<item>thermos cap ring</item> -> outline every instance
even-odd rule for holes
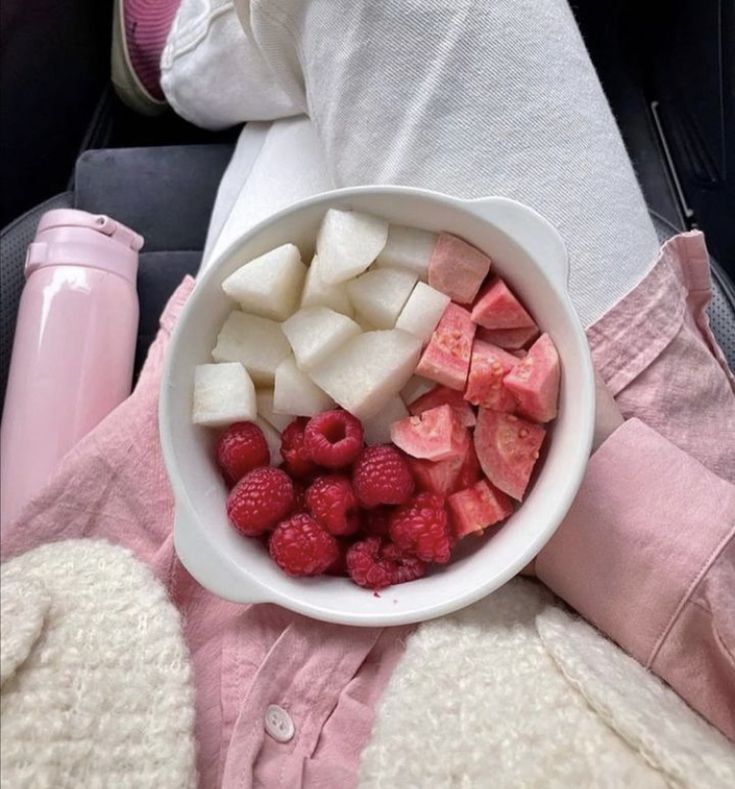
[[[40,220],[35,240],[28,248],[25,265],[26,277],[42,266],[80,266],[108,271],[134,282],[137,274],[138,252],[143,244],[143,238],[125,225],[105,215],[96,215],[73,209],[58,209],[47,212]]]

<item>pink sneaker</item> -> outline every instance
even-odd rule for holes
[[[117,93],[126,104],[142,114],[154,115],[163,111],[168,106],[160,85],[160,58],[181,0],[115,0],[111,65],[112,81]]]

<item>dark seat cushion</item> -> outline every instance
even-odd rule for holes
[[[186,274],[195,274],[200,264],[211,212],[220,180],[232,154],[232,146],[225,144],[101,150],[87,151],[78,158],[75,173],[74,206],[81,209],[109,215],[133,228],[145,238],[145,244],[139,258],[138,291],[140,302],[140,321],[135,365],[136,377],[158,326],[158,319],[169,297]]]
[[[0,237],[2,292],[1,312],[2,328],[0,383],[4,392],[18,301],[23,282],[22,270],[26,246],[31,241],[40,215],[51,208],[72,206],[95,213],[106,213],[129,225],[145,237],[145,246],[141,254],[138,281],[140,304],[140,322],[136,361],[138,371],[157,328],[159,316],[167,300],[185,274],[195,274],[199,266],[211,212],[220,180],[232,153],[231,144],[205,145],[87,151],[77,161],[73,193],[64,193],[41,205],[5,229]],[[714,297],[710,310],[711,325],[731,365],[735,368],[735,298],[726,276],[713,260]],[[677,232],[677,228],[653,218],[662,241]]]
[[[204,245],[210,216],[220,180],[232,154],[232,146],[224,144],[93,150],[83,153],[76,162],[74,183],[75,207],[95,213],[107,214],[133,228],[145,238],[145,252],[178,251],[201,251]]]

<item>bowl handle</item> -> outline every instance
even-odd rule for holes
[[[228,562],[224,562],[214,552],[210,544],[202,538],[200,530],[193,526],[184,524],[189,517],[182,506],[177,503],[174,520],[174,545],[177,556],[189,573],[203,586],[217,596],[236,603],[256,603],[269,602],[264,589],[251,580],[245,580]]]
[[[529,207],[511,199],[502,197],[489,197],[464,201],[467,208],[481,218],[490,222],[504,232],[525,249],[528,254],[540,263],[553,282],[561,287],[564,291],[568,290],[569,267],[567,250],[559,233],[551,223],[538,213]]]

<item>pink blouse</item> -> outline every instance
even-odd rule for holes
[[[594,360],[628,420],[592,456],[587,474],[569,517],[539,557],[536,572],[559,595],[675,688],[692,706],[735,740],[735,484],[735,398],[732,378],[709,331],[704,310],[710,293],[707,256],[701,233],[687,233],[666,243],[654,268],[641,284],[588,331]],[[409,628],[363,629],[321,624],[270,605],[239,606],[214,597],[196,583],[175,558],[171,532],[173,503],[161,461],[157,430],[157,399],[161,363],[172,325],[193,284],[187,279],[172,298],[162,318],[161,329],[134,394],[67,455],[54,480],[2,536],[3,560],[48,541],[84,537],[103,538],[130,547],[158,576],[181,611],[185,635],[192,655],[197,693],[198,766],[201,787],[299,786],[346,787],[354,785],[360,753],[370,734],[375,705],[403,651]],[[280,737],[268,720],[270,705],[276,705],[294,727],[291,737]]]
[[[564,600],[675,689],[692,706],[735,741],[735,380],[711,333],[705,310],[710,297],[709,263],[702,233],[691,231],[665,243],[656,266],[642,282],[587,332],[595,363],[627,420],[592,456],[581,490],[566,520],[536,560],[536,574]]]

